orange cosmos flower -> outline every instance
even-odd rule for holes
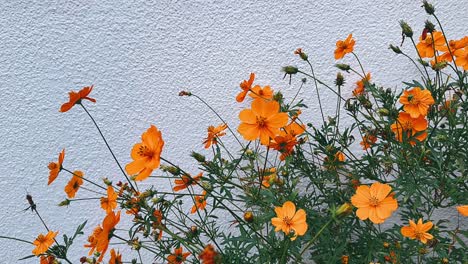
[[[135,144],[131,152],[131,157],[133,160],[132,162],[126,165],[126,170],[128,174],[133,175],[137,174],[135,181],[141,181],[147,178],[151,174],[153,170],[159,167],[160,163],[160,157],[164,143],[161,132],[153,125],[146,131],[142,135],[142,142]]]
[[[427,115],[430,106],[435,102],[429,90],[423,90],[419,87],[415,87],[410,90],[405,90],[401,96],[399,101],[403,104],[403,108],[405,112],[409,113],[412,118],[416,118],[420,116],[420,115],[425,116]]]
[[[212,126],[209,126],[207,130],[208,130],[208,135],[205,139],[203,143],[204,145],[205,143],[205,148],[207,149],[212,145],[217,144],[217,139],[220,137],[225,135],[226,133],[223,131],[227,128],[227,124],[223,124],[216,127]]]
[[[403,141],[403,135],[405,134],[407,138],[410,138],[410,144],[415,146],[416,142],[412,139],[413,137],[419,141],[423,141],[427,137],[427,133],[425,130],[427,129],[428,123],[424,116],[421,115],[417,118],[412,118],[410,114],[405,112],[400,112],[397,121],[391,125],[391,129],[396,136],[397,140],[401,142]]]
[[[173,187],[173,191],[177,192],[178,191],[185,189],[192,185],[196,185],[198,181],[200,181],[201,178],[203,174],[202,172],[197,175],[198,176],[193,177],[190,175],[183,175],[182,174],[181,179],[176,179],[175,182],[176,186]]]
[[[445,42],[444,37],[442,33],[437,31],[433,31],[434,40],[430,34],[429,33],[425,39],[423,39],[421,35],[420,37],[420,41],[416,46],[417,49],[419,53],[422,58],[430,58],[434,57],[434,49],[433,45],[434,45],[436,50],[438,50],[445,45]]]
[[[206,246],[199,256],[200,259],[202,264],[210,264],[221,263],[221,259],[218,254],[215,250],[213,246],[211,244]]]
[[[123,264],[122,260],[120,259],[122,258],[121,254],[117,251],[117,252],[113,249],[112,248],[110,252],[111,256],[111,259],[109,260],[109,264]]]
[[[73,176],[65,187],[65,189],[64,189],[66,193],[68,198],[74,198],[78,190],[83,183],[83,177],[84,173],[81,171],[74,171],[73,173],[74,175]]]
[[[107,197],[101,197],[100,200],[101,204],[101,208],[107,212],[108,213],[112,212],[117,206],[117,194],[114,190],[112,186],[108,186],[107,189]]]
[[[267,188],[271,187],[270,186],[270,181],[272,181],[276,179],[277,178],[276,169],[276,168],[272,167],[274,168],[270,168],[264,171],[263,170],[261,171],[263,175],[262,187]]]
[[[32,253],[36,256],[45,253],[54,242],[54,239],[58,233],[58,230],[57,232],[49,231],[46,235],[40,234],[38,236],[33,242],[33,243],[36,247],[32,250]]]
[[[382,184],[378,182],[374,182],[370,187],[366,185],[360,185],[356,190],[356,194],[351,197],[351,201],[354,206],[358,208],[356,214],[360,220],[365,220],[369,218],[373,223],[378,224],[383,223],[387,218],[391,216],[392,212],[398,208],[397,200],[393,196],[390,185],[386,184]]]
[[[155,219],[152,224],[153,228],[155,229],[159,229],[158,233],[158,240],[160,240],[161,239],[163,234],[163,229],[162,231],[161,226],[163,226],[162,222],[163,218],[162,212],[159,210],[154,210],[153,215]],[[157,232],[156,230],[154,231]]]
[[[460,205],[462,206],[457,206],[457,209],[459,213],[463,216],[467,217],[468,215],[468,205]]]
[[[456,58],[456,63],[458,67],[462,67],[465,71],[468,71],[468,47],[465,47],[465,48],[457,50],[453,53]]]
[[[59,155],[58,159],[58,163],[54,162],[49,163],[48,167],[50,171],[49,172],[49,176],[48,185],[50,185],[57,177],[59,173],[62,169],[62,165],[64,158],[65,153],[65,149],[63,149]]]
[[[361,145],[363,150],[365,150],[371,147],[377,141],[377,137],[373,135],[369,134],[365,134],[367,135],[364,135],[360,144]]]
[[[343,58],[345,54],[347,54],[353,52],[354,48],[355,41],[352,37],[352,34],[349,34],[347,38],[343,41],[344,40],[338,40],[336,43],[336,51],[335,49],[334,55],[336,60]]]
[[[173,254],[169,255],[167,259],[168,260],[168,264],[180,264],[184,262],[190,254],[189,252],[183,253],[183,251],[182,247],[178,247],[180,248],[176,248]]]
[[[249,96],[255,99],[257,98],[268,99],[266,100],[273,99],[273,90],[269,87],[271,86],[264,86],[263,88],[258,85],[256,85],[252,88],[251,89],[251,93],[249,93]]]
[[[306,220],[306,212],[302,209],[296,211],[296,206],[290,201],[286,201],[282,207],[275,207],[275,211],[278,216],[271,219],[272,225],[275,226],[275,232],[282,231],[288,236],[292,231],[295,235],[290,240],[296,240],[297,236],[301,236],[305,234],[308,228]]]
[[[409,220],[409,226],[404,226],[401,228],[401,232],[403,236],[412,239],[420,240],[423,244],[426,244],[428,240],[432,239],[433,237],[431,234],[427,233],[433,226],[433,222],[429,221],[428,222],[423,224],[422,219],[419,219],[417,225],[413,220]]]
[[[88,97],[88,96],[91,92],[93,88],[93,86],[89,86],[91,87],[85,87],[79,91],[78,92],[74,92],[74,91],[69,92],[69,102],[62,104],[61,109],[60,107],[60,112],[66,112],[70,110],[75,104],[81,104],[81,101],[84,99],[88,100],[92,102],[96,102],[96,100],[92,98]]]
[[[120,210],[115,215],[113,211],[107,214],[102,223],[102,228],[100,225],[94,229],[93,234],[88,237],[89,244],[85,245],[85,247],[91,248],[89,254],[90,255],[96,251],[101,254],[98,260],[100,262],[103,258],[107,250],[109,245],[109,241],[116,226],[120,220]]]
[[[47,256],[42,255],[40,258],[40,264],[54,264],[55,262],[55,257],[51,255]]]
[[[253,73],[251,73],[249,79],[250,80],[244,80],[244,81],[240,83],[240,88],[243,90],[237,95],[236,100],[238,102],[242,102],[247,94],[251,89],[255,78],[255,74]]]
[[[198,210],[204,210],[207,204],[206,199],[206,191],[204,191],[203,190],[202,195],[196,196],[194,200],[195,200],[195,205],[192,207],[191,212],[192,214],[196,212]]]
[[[254,140],[260,137],[260,142],[264,145],[268,145],[270,138],[274,138],[279,133],[279,129],[287,124],[288,116],[286,113],[279,112],[280,106],[278,102],[274,101],[268,101],[260,99],[255,99],[252,103],[251,109],[245,109],[240,112],[239,116],[241,123],[238,128],[238,132],[247,140]]]
[[[370,81],[371,77],[370,73],[368,73],[365,77],[360,80],[356,82],[356,87],[353,91],[353,95],[355,96],[362,95],[364,92],[365,88],[365,84],[366,84]]]

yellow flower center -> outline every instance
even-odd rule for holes
[[[284,218],[283,216],[283,221],[285,225],[289,228],[292,224],[292,219],[289,219],[291,218],[285,216]]]
[[[147,146],[143,145],[142,147],[141,145],[137,153],[141,156],[144,157],[152,158],[154,155],[154,151],[150,150]]]
[[[260,127],[266,127],[267,119],[267,118],[261,116],[257,116],[256,121],[257,119],[257,125]]]
[[[380,202],[379,199],[373,196],[372,195],[369,199],[369,203],[371,207],[372,206],[375,207],[379,205]]]

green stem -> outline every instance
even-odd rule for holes
[[[301,252],[300,255],[302,256],[306,251],[306,250],[310,248],[316,240],[321,234],[329,224],[333,222],[333,219],[330,219],[318,232],[309,242],[304,248]]]
[[[290,238],[286,237],[285,236],[284,248],[281,258],[280,262],[278,263],[285,264],[287,263],[287,257],[286,259],[288,249],[289,249],[290,242]]]
[[[32,244],[33,244],[32,242],[21,239],[16,238],[12,237],[4,236],[0,236],[0,238],[12,240],[14,240],[25,243]]]

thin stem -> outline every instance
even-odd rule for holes
[[[333,219],[330,219],[318,232],[309,242],[304,248],[301,252],[300,255],[302,256],[305,252],[308,249],[312,246],[315,241],[325,229],[329,224],[333,222]]]
[[[0,236],[0,238],[12,240],[14,240],[25,243],[32,244],[33,244],[32,242],[21,239],[16,238],[12,237],[4,236]]]
[[[312,64],[311,64],[308,59],[307,62],[309,64],[311,71],[315,86],[316,90],[316,92],[319,104],[320,111],[323,123],[325,124],[325,120],[322,106],[317,82],[319,82],[317,78],[315,76]]]
[[[92,184],[104,190],[108,190],[102,186],[100,186],[100,185],[93,182],[87,179],[82,176],[80,176],[69,170],[65,168],[63,168],[61,169],[73,175],[74,176],[75,176],[82,179],[87,182]]]
[[[94,124],[105,143],[112,156],[120,169],[122,173],[125,177],[127,181],[130,185],[133,190],[137,191],[133,185],[131,181],[128,177],[126,173],[115,155],[110,147],[110,146],[107,141],[98,125],[92,116],[89,112],[84,106],[83,104],[80,104],[81,106],[90,118]]]

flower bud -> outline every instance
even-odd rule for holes
[[[344,79],[343,75],[339,72],[337,75],[335,82],[336,85],[338,86],[342,86],[344,83]]]
[[[201,183],[201,185],[205,191],[206,190],[208,192],[213,190],[213,189],[212,185],[208,182],[205,181]]]
[[[418,62],[425,67],[428,67],[429,65],[429,63],[421,59],[418,59]]]
[[[400,23],[400,24],[402,31],[403,35],[410,38],[413,36],[413,30],[411,28],[405,21],[401,20]]]
[[[160,166],[162,170],[170,173],[176,176],[180,174],[180,169],[178,167],[162,165]]]
[[[428,3],[426,0],[423,1],[423,6],[425,10],[429,15],[433,15],[435,11],[435,9],[433,5]]]
[[[278,102],[281,102],[283,100],[283,96],[281,92],[278,92],[273,95],[273,99]]]
[[[191,234],[193,235],[197,235],[198,233],[198,227],[196,226],[191,226],[190,231]]]
[[[390,246],[391,245],[387,242],[384,242],[383,245],[384,248],[389,248]]]
[[[335,212],[335,216],[339,217],[343,217],[348,215],[353,212],[352,211],[353,208],[351,204],[346,202],[347,203],[342,204]]]
[[[446,61],[440,61],[442,62],[435,63],[432,67],[433,70],[438,71],[439,71],[445,68],[448,64]]]
[[[349,72],[350,68],[350,65],[346,64],[335,64],[335,68],[336,67],[339,69],[344,71]]]
[[[252,223],[254,221],[254,217],[253,212],[249,211],[246,211],[244,214],[244,220],[247,222]]]
[[[348,264],[349,262],[349,256],[345,255],[344,254],[341,258],[341,263],[344,264]]]
[[[294,54],[299,55],[301,58],[302,59],[305,61],[309,60],[308,59],[308,58],[307,54],[303,52],[301,48],[298,48],[298,50],[297,48],[295,52],[294,50]]]
[[[69,199],[65,199],[65,200],[59,203],[58,206],[68,206],[70,204],[70,200]]]
[[[191,156],[196,160],[201,163],[205,162],[206,161],[206,157],[203,155],[196,152],[192,151]]]
[[[443,258],[441,261],[442,264],[448,264],[449,262],[450,261],[446,258]]]
[[[293,74],[297,74],[299,70],[298,69],[297,67],[291,66],[286,66],[282,68],[283,72],[286,72],[284,73],[292,75]]]
[[[426,28],[428,33],[433,33],[435,30],[435,25],[431,22],[428,20],[426,20],[425,23],[425,30]]]
[[[107,178],[103,178],[104,185],[105,183],[107,186],[111,186],[112,184],[112,182]]]
[[[179,91],[179,96],[191,96],[192,95],[191,92],[187,91],[181,91],[180,93]]]
[[[385,108],[382,108],[378,109],[378,114],[381,116],[388,116],[389,114],[389,110]]]
[[[389,48],[395,52],[396,54],[400,54],[402,53],[401,49],[397,46],[395,46],[391,44],[390,44]]]

